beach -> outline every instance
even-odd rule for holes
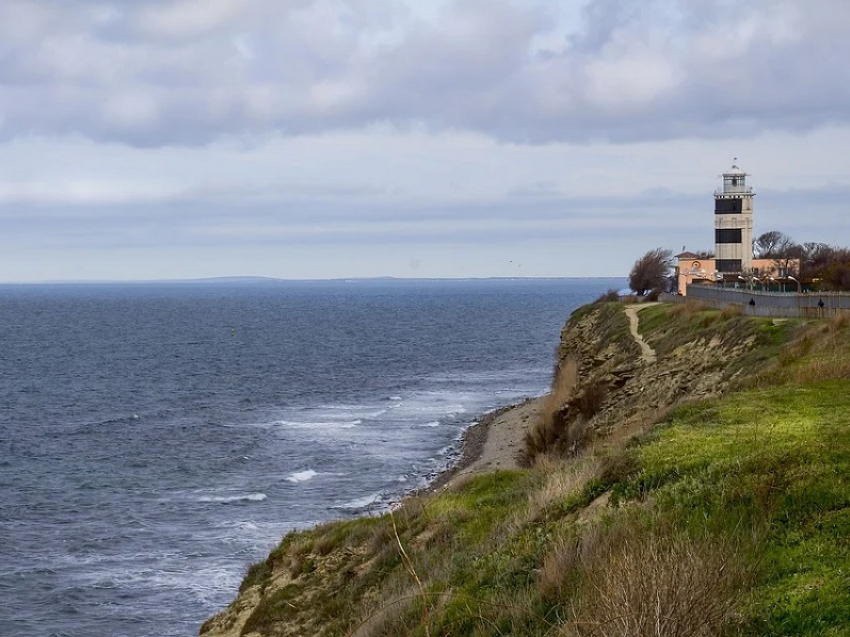
[[[526,433],[539,417],[544,397],[535,397],[494,411],[483,416],[479,421],[468,428],[464,434],[460,459],[444,472],[435,478],[425,491],[433,493],[449,488],[470,476],[493,471],[519,469]]]

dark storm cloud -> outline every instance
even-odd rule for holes
[[[383,125],[478,131],[502,140],[538,143],[611,139],[616,141],[754,135],[764,130],[807,130],[829,123],[846,123],[850,117],[850,13],[847,1],[689,0],[593,0],[585,5],[581,26],[559,24],[544,0],[509,1],[453,0],[426,18],[405,9],[403,4],[368,0],[290,0],[272,3],[255,0],[191,0],[134,2],[5,0],[0,6],[0,137],[77,134],[138,145],[203,144],[227,134],[260,135],[274,130],[293,135]]]

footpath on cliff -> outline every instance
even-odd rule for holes
[[[521,467],[527,432],[540,420],[546,397],[537,397],[504,408],[487,415],[466,431],[461,459],[451,468],[432,483],[428,489],[434,491],[455,485],[471,476],[492,471],[517,469]],[[644,339],[639,330],[639,314],[642,310],[659,304],[651,302],[643,304],[626,306],[625,313],[629,320],[630,334],[641,350],[641,361],[647,365],[657,363],[657,353]]]

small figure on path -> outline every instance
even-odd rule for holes
[[[823,309],[825,304],[824,303],[824,302],[821,297],[818,302],[818,308]]]
[[[756,305],[754,298],[751,298],[748,304],[752,307]]]

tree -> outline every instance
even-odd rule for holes
[[[797,246],[792,238],[779,231],[767,231],[754,240],[753,245],[753,250],[755,258],[760,259],[783,259],[789,257],[788,251]]]
[[[812,280],[817,279],[823,289],[832,290],[850,290],[850,248],[839,247],[824,243],[808,242],[802,246],[802,255],[803,277]]]
[[[641,297],[651,291],[662,291],[666,288],[672,265],[672,252],[661,248],[657,248],[647,252],[635,262],[629,276],[629,288]]]

